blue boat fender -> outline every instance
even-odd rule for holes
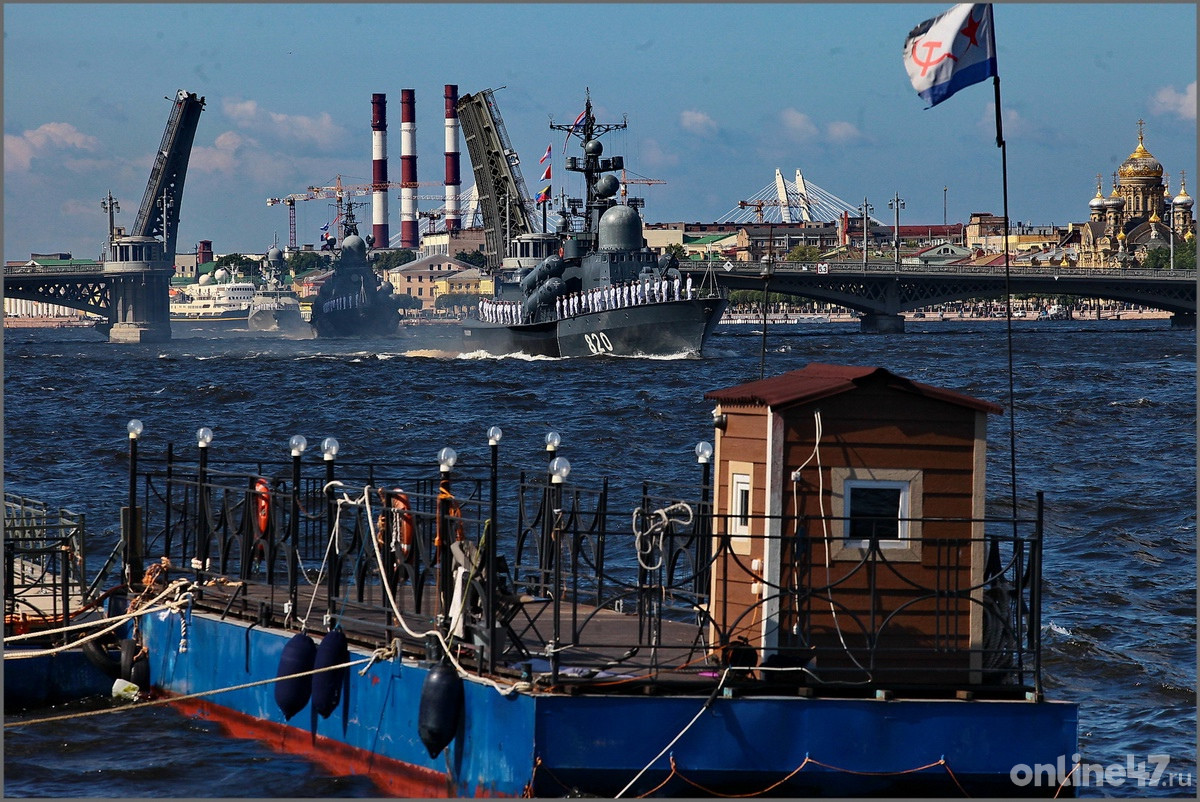
[[[462,679],[451,665],[443,662],[433,668],[426,677],[422,688],[418,718],[418,733],[431,758],[436,758],[449,744],[456,734],[463,707],[464,688]]]
[[[276,702],[287,720],[304,708],[308,703],[312,694],[312,675],[304,672],[310,672],[314,667],[317,648],[311,637],[302,632],[294,636],[286,645],[281,656],[276,676],[281,679],[275,683],[274,693]],[[306,674],[303,676],[291,676],[296,674]]]
[[[319,672],[312,676],[312,701],[314,709],[321,717],[328,718],[337,708],[341,700],[342,689],[348,674],[349,651],[344,631],[339,627],[329,632],[322,640],[317,648],[313,668]],[[321,671],[334,666],[341,666],[340,669]]]

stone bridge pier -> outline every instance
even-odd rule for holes
[[[109,259],[104,263],[103,272],[109,283],[110,293],[107,327],[107,336],[112,343],[152,343],[169,341],[171,337],[169,299],[170,282],[173,271],[172,261],[167,258],[161,243],[151,237],[123,236],[117,235],[110,244]]]
[[[905,333],[905,319],[903,315],[898,314],[870,312],[862,315],[860,319],[860,330],[865,333]]]

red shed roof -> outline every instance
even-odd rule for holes
[[[891,388],[998,415],[1004,410],[1001,406],[953,391],[910,380],[878,367],[860,367],[815,363],[811,363],[804,368],[772,377],[706,393],[705,399],[727,404],[758,405],[777,407],[809,402],[836,395],[855,389],[869,382],[881,382]]]

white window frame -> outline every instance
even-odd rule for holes
[[[918,469],[877,469],[837,467],[831,469],[831,514],[838,523],[831,529],[830,558],[840,560],[862,560],[869,550],[867,541],[849,536],[850,500],[850,493],[853,489],[875,487],[901,490],[901,507],[898,517],[904,519],[898,522],[900,538],[880,540],[879,551],[886,560],[900,562],[920,562],[922,549],[921,519],[923,507],[923,472]]]
[[[843,484],[843,491],[847,501],[846,520],[841,521],[842,529],[842,539],[844,547],[866,549],[870,545],[867,539],[852,539],[850,532],[854,512],[853,505],[853,491],[859,489],[899,490],[899,507],[897,513],[897,538],[879,539],[879,549],[894,549],[906,547],[906,543],[910,538],[910,521],[911,493],[911,482],[898,480],[856,479],[846,479]]]

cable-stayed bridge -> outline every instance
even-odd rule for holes
[[[765,186],[753,196],[743,201],[715,221],[721,223],[764,223],[835,222],[847,213],[855,217],[861,216],[861,206],[847,202],[804,178],[800,170],[796,169],[794,182],[787,180],[780,170],[776,169],[774,182]]]

